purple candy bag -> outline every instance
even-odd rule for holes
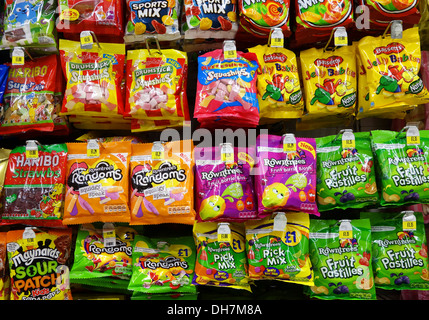
[[[272,212],[282,211],[287,210],[300,211],[320,216],[316,203],[316,144],[314,138],[295,138],[296,142],[292,151],[284,149],[282,136],[268,135],[260,135],[257,137],[256,152],[256,162],[255,166],[256,174],[254,178],[255,184],[255,190],[258,201],[258,208],[259,216],[265,216]]]
[[[225,162],[221,155],[221,147],[196,147],[194,151],[195,157],[196,204],[197,217],[198,221],[243,221],[249,219],[257,218],[257,213],[256,200],[251,172],[254,162],[255,148],[234,148],[233,163]]]

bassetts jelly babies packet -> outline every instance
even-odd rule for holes
[[[98,152],[94,156],[91,150],[97,150],[97,148],[89,147],[89,143],[67,143],[68,153],[66,172],[67,172],[65,206],[63,224],[80,224],[96,222],[130,222],[130,211],[128,205],[128,188],[129,164],[131,153],[131,141],[118,141],[116,142],[97,142]]]

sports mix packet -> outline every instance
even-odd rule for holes
[[[370,219],[371,223],[372,241],[372,250],[373,254],[372,263],[375,277],[374,279],[376,288],[388,290],[428,290],[429,286],[428,257],[428,248],[427,248],[425,227],[422,212],[416,212],[408,211],[397,213],[389,212],[383,213],[377,212],[361,213],[361,218],[365,218]]]
[[[287,150],[288,143],[284,143],[285,137],[281,136],[263,134],[257,137],[255,172],[255,190],[258,201],[258,210],[259,216],[265,216],[272,212],[283,211],[301,211],[312,214],[319,215],[316,203],[316,144],[314,138],[295,138],[295,142],[290,150]]]
[[[359,219],[355,220],[312,220],[310,226],[310,257],[314,272],[314,286],[310,288],[309,293],[310,297],[328,300],[336,299],[351,300],[376,300],[376,295],[374,283],[373,269],[371,264],[372,254],[371,227],[369,219]]]

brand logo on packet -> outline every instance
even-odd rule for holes
[[[265,63],[269,63],[276,62],[285,63],[287,60],[287,56],[281,53],[275,53],[266,55],[264,54],[263,58]]]
[[[403,44],[394,42],[396,43],[391,43],[388,45],[383,47],[379,47],[375,48],[373,52],[374,52],[375,55],[386,54],[398,53],[402,52],[405,48],[405,47]]]
[[[174,179],[180,182],[185,181],[187,177],[185,169],[180,169],[175,165],[169,162],[165,162],[160,165],[158,169],[153,169],[151,174],[147,174],[151,171],[145,166],[140,166],[136,167],[132,176],[132,180],[133,186],[139,187],[144,186],[142,187],[151,186],[153,182],[156,184],[160,184],[168,180],[172,180]]]
[[[87,163],[76,163],[72,166],[70,170],[70,174],[68,180],[68,185],[71,186],[77,185],[78,186],[86,186],[90,183],[95,183],[105,179],[112,179],[115,181],[120,181],[123,177],[121,169],[117,168],[113,165],[105,161],[101,161],[93,168],[88,168]]]
[[[188,269],[188,267],[189,267],[187,262],[175,257],[171,256],[169,256],[162,260],[162,259],[156,262],[149,260],[145,260],[143,263],[143,268],[148,268],[154,270],[158,269],[159,268],[165,269],[178,268]]]
[[[324,59],[316,59],[314,63],[318,67],[322,66],[327,68],[330,67],[334,67],[338,66],[344,61],[342,57],[338,56],[331,56],[331,57]]]
[[[131,246],[127,246],[127,244],[123,242],[116,238],[116,242],[115,246],[107,247],[100,247],[94,244],[89,245],[88,250],[88,252],[98,255],[103,254],[101,253],[114,254],[120,252],[124,252],[129,256],[133,255],[132,254],[133,247]]]

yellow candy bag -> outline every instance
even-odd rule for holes
[[[258,59],[259,65],[257,72],[257,89],[260,111],[260,119],[283,119],[298,118],[302,116],[304,107],[304,103],[299,78],[296,55],[291,51],[281,47],[271,47],[267,45],[260,45],[247,49],[251,52],[255,53]]]
[[[404,105],[414,105],[427,103],[429,100],[429,94],[422,80],[418,75],[421,64],[421,53],[418,27],[404,30],[401,39],[393,39],[389,36],[372,37],[370,36],[362,38],[358,44],[358,49],[363,65],[366,69],[369,94],[369,98],[371,103],[371,107],[379,108],[383,108]]]
[[[312,48],[301,52],[300,56],[302,75],[302,79],[304,86],[306,111],[309,115],[318,117],[321,116],[336,115],[340,114],[345,117],[345,116],[354,114],[357,97],[357,78],[355,54],[354,46],[344,46],[333,50],[328,50]]]

